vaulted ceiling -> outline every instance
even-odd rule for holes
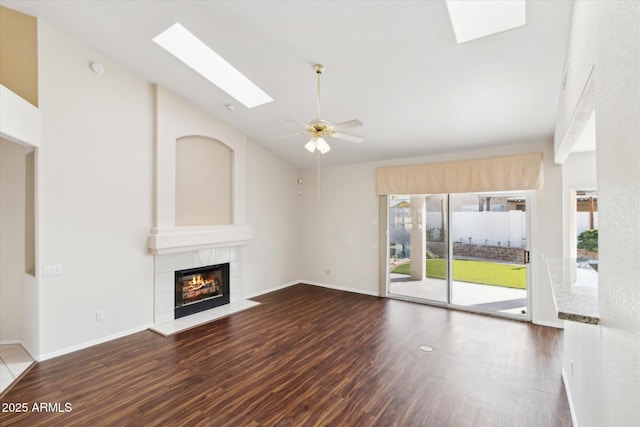
[[[363,121],[365,126],[348,130],[367,139],[360,144],[330,139],[332,150],[321,158],[324,165],[336,165],[454,151],[476,147],[529,142],[552,137],[562,79],[572,6],[570,1],[527,1],[525,26],[457,45],[444,1],[176,1],[22,0],[0,1],[1,5],[38,17],[110,57],[152,82],[163,85],[237,128],[255,142],[299,167],[314,167],[317,158],[303,148],[309,137],[301,136],[273,140],[268,137],[298,132],[299,128],[286,119],[306,122],[316,116],[316,76],[312,67],[319,62],[327,67],[322,77],[321,104],[322,118],[334,123],[355,119]],[[275,101],[249,110],[175,59],[151,40],[175,22],[180,22],[265,91]],[[234,112],[225,107],[234,104]]]

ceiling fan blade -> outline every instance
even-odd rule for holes
[[[338,132],[334,132],[336,133],[333,133],[332,137],[335,138],[358,143],[364,141],[364,138],[359,136],[351,135]]]
[[[306,128],[310,125],[307,123],[296,120],[288,119],[285,121],[299,125],[305,128]]]
[[[310,133],[307,131],[302,131],[304,132],[299,132],[291,134],[283,135],[279,136],[269,137],[266,139],[270,140],[284,138],[295,136],[297,136],[304,135]]]
[[[331,125],[332,130],[338,130],[350,128],[354,127],[363,126],[363,123],[359,120],[355,119],[353,120],[347,121]]]

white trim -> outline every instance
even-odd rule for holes
[[[564,329],[564,325],[563,321],[559,320],[558,322],[555,322],[543,320],[532,320],[531,323],[534,324],[542,326],[550,327],[558,329]]]
[[[568,402],[572,421],[573,427],[577,427],[579,426],[577,418],[575,412],[571,392],[567,378],[567,373],[563,366],[561,373],[561,375],[565,389]]]
[[[525,197],[526,210],[525,214],[526,226],[526,246],[525,250],[529,253],[529,262],[526,266],[527,315],[527,321],[532,322],[534,317],[533,313],[534,309],[533,304],[535,290],[534,289],[534,284],[537,279],[537,259],[535,255],[538,249],[537,209],[537,192],[532,190],[526,190]]]
[[[25,342],[21,341],[20,344],[22,346],[25,351],[27,351],[34,361],[38,361],[38,359],[36,356],[36,352],[31,349]]]
[[[372,296],[379,297],[379,296],[377,291],[369,291],[361,289],[340,286],[317,282],[311,281],[300,281],[299,283],[332,289],[349,292],[357,293]]]
[[[127,331],[114,334],[69,347],[49,353],[33,356],[35,360],[39,362],[63,355],[87,348],[110,341],[146,330],[154,325],[150,323]]]
[[[554,140],[554,163],[560,165],[565,162],[590,119],[595,107],[595,98],[594,65],[590,70],[580,96],[561,141],[558,142],[559,135],[556,134]]]
[[[0,85],[0,126],[0,136],[13,142],[23,144],[27,144],[34,147],[40,147],[42,139],[41,113],[39,109],[28,102],[4,86]]]
[[[216,247],[226,246],[245,245],[250,243],[254,237],[253,228],[249,225],[234,225],[196,226],[177,227],[164,229],[155,227],[151,229],[148,239],[148,246],[150,254],[163,254],[194,251]]]
[[[369,291],[361,289],[328,284],[319,282],[311,281],[301,279],[274,287],[245,296],[246,299],[250,299],[258,296],[290,287],[298,284],[309,285],[327,288],[342,291],[355,293],[367,295],[372,296],[380,297],[376,291]]]
[[[389,293],[389,281],[390,277],[389,260],[389,201],[390,195],[378,196],[378,218],[377,235],[378,255],[377,260],[378,264],[377,268],[378,280],[378,284],[377,295],[381,297],[388,297]]]
[[[305,282],[301,280],[291,282],[287,283],[274,287],[264,290],[249,294],[245,296],[245,299],[249,299],[262,295],[269,293],[287,288],[298,284],[305,283]]]

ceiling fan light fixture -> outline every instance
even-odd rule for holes
[[[324,154],[330,151],[330,147],[326,140],[321,137],[314,138],[316,141],[316,147],[321,154]]]
[[[305,144],[304,148],[308,150],[308,151],[312,153],[315,151],[316,147],[316,143],[315,139],[317,138],[313,138]]]

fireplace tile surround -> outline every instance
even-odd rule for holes
[[[229,315],[236,312],[259,305],[259,303],[243,299],[243,277],[242,273],[243,245],[226,246],[183,252],[155,255],[154,288],[154,324],[150,329],[162,335],[167,336]],[[230,303],[211,309],[176,319],[174,317],[175,294],[174,277],[175,271],[218,264],[229,263],[230,269]]]
[[[154,324],[156,325],[174,320],[174,303],[175,289],[174,285],[175,271],[225,263],[230,263],[230,296],[231,302],[243,300],[242,254],[243,250],[242,246],[230,246],[198,250],[194,251],[155,255],[155,269],[154,273],[155,279]]]

